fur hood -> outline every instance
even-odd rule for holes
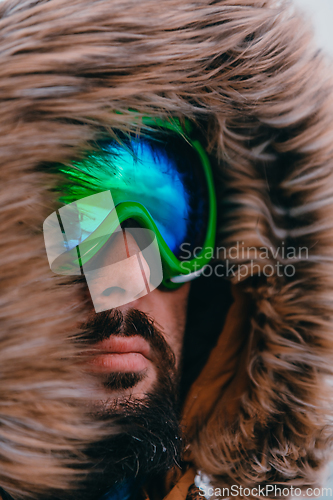
[[[192,413],[188,438],[191,465],[211,475],[213,483],[247,485],[287,482],[294,485],[316,485],[330,456],[332,433],[333,283],[333,106],[331,74],[302,19],[294,15],[287,3],[271,0],[70,0],[6,0],[0,3],[0,56],[1,232],[0,441],[0,485],[15,498],[43,498],[46,492],[69,489],[85,470],[84,448],[103,432],[84,410],[92,381],[84,379],[75,362],[78,348],[69,341],[84,313],[76,285],[62,286],[63,278],[53,275],[48,266],[42,232],[43,221],[58,206],[53,188],[58,180],[50,165],[75,160],[97,140],[116,129],[127,131],[132,128],[130,108],[145,116],[189,118],[197,123],[207,139],[206,147],[214,163],[219,209],[218,246],[231,249],[241,243],[244,248],[252,247],[251,254],[239,255],[241,274],[232,279],[248,298],[246,348],[229,381],[236,380],[239,369],[245,373],[239,386],[234,411],[225,411],[231,393],[221,389],[208,417],[199,419]],[[278,272],[278,265],[294,265],[295,274]],[[268,277],[259,272],[268,262],[274,271]],[[281,252],[284,247],[296,248],[297,256]],[[259,254],[263,247],[269,250],[266,258]],[[249,267],[257,263],[254,274]]]

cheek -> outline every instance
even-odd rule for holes
[[[155,314],[155,320],[161,328],[166,340],[176,356],[176,363],[178,368],[181,357],[186,321],[188,298],[190,287],[190,283],[186,283],[179,289],[172,291],[155,291],[162,295],[156,295]]]

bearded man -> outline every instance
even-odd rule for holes
[[[332,426],[332,255],[333,213],[332,78],[303,21],[284,2],[271,0],[198,0],[181,2],[146,0],[5,0],[0,4],[1,160],[1,315],[0,482],[2,499],[187,500],[206,497],[310,495],[318,485],[331,454]]]

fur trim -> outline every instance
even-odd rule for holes
[[[219,481],[249,485],[277,481],[308,485],[316,484],[319,470],[328,460],[332,433],[330,412],[333,341],[332,337],[333,139],[332,82],[324,62],[302,20],[281,1],[237,0],[139,0],[6,0],[0,4],[0,54],[1,234],[2,328],[0,347],[2,384],[0,406],[1,465],[0,484],[17,498],[67,487],[85,458],[80,451],[98,432],[82,410],[87,385],[74,362],[76,350],[67,340],[84,312],[79,305],[79,289],[56,286],[61,281],[48,270],[41,231],[44,218],[56,208],[50,193],[57,180],[48,171],[49,162],[68,162],[113,129],[132,129],[130,108],[143,115],[195,119],[209,140],[207,147],[216,160],[216,173],[219,183],[219,245],[234,246],[238,240],[250,247],[309,247],[309,258],[290,262],[297,268],[295,277],[247,278],[246,289],[256,299],[250,337],[252,344],[248,366],[249,386],[241,397],[239,413],[232,423],[225,423],[222,402],[191,444],[196,465]],[[272,265],[282,260],[272,255]]]

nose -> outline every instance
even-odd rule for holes
[[[147,254],[142,246],[138,244],[138,240],[144,236],[144,232],[149,230],[136,228],[135,231],[128,229],[123,229],[119,228],[94,258],[93,262],[88,263],[83,269],[94,306],[96,312],[100,312],[127,304],[147,294],[155,288],[151,283],[151,252]],[[137,234],[139,238],[135,237]]]

